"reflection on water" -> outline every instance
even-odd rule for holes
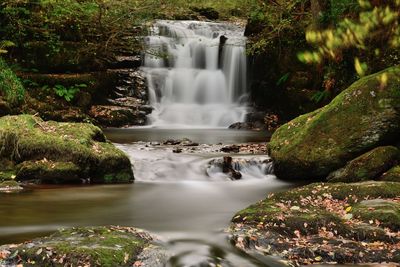
[[[156,141],[160,142],[169,139],[179,139],[188,138],[195,142],[207,144],[215,144],[219,143],[230,144],[250,142],[266,142],[270,138],[270,134],[265,132],[232,130],[222,129],[172,129],[141,127],[134,127],[136,128],[118,129],[112,129],[112,128],[104,130],[105,133],[109,139],[116,143],[128,143],[140,141],[149,142]]]

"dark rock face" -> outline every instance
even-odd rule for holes
[[[0,98],[0,116],[4,116],[10,114],[11,114],[11,109],[8,103],[4,101]]]
[[[326,179],[330,182],[357,182],[375,179],[379,178],[383,173],[387,171],[399,162],[400,158],[400,150],[395,147],[391,146],[384,147],[379,147],[372,150],[362,155],[347,163],[345,167],[342,168],[331,173]]]
[[[281,123],[278,116],[274,114],[267,112],[260,111],[256,112],[252,112],[246,115],[246,121],[244,122],[238,122],[233,124],[229,126],[229,129],[245,130],[266,131],[264,130],[271,132],[275,131]]]
[[[109,127],[119,127],[129,125],[145,125],[146,121],[146,113],[141,111],[132,109],[128,107],[97,105],[92,107],[89,113],[92,118],[93,118],[101,125]]]
[[[270,154],[274,161],[276,175],[283,179],[300,179],[325,178],[329,173],[342,167],[349,161],[379,146],[389,144],[395,144],[400,136],[400,95],[398,91],[400,83],[400,67],[394,67],[373,75],[362,78],[340,94],[329,104],[322,108],[299,117],[282,126],[274,133],[268,146]],[[383,82],[382,76],[387,81]]]
[[[93,118],[98,125],[103,126],[107,126],[120,127],[128,125],[144,125],[146,121],[146,115],[152,112],[152,108],[147,105],[148,99],[148,90],[145,77],[139,70],[132,67],[139,67],[141,59],[139,56],[122,56],[115,59],[114,67],[131,67],[127,69],[110,69],[103,71],[86,73],[64,74],[54,74],[20,73],[20,76],[37,84],[41,88],[29,90],[29,96],[27,99],[26,104],[21,107],[21,112],[33,114],[39,113],[44,119],[49,120],[72,122],[78,122],[89,121]],[[79,85],[85,85],[74,96],[73,100],[68,102],[54,94],[53,89],[55,85],[62,85],[67,89]],[[0,103],[0,114],[8,112],[4,106]],[[44,93],[40,86],[46,86],[50,91]],[[100,111],[97,106],[104,106]]]
[[[219,17],[219,13],[217,11],[210,7],[193,7],[192,10],[202,16],[208,19],[213,20],[217,20]]]

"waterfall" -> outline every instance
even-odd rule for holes
[[[229,24],[192,21],[157,21],[152,27],[150,35],[146,37],[146,52],[142,69],[146,75],[149,89],[149,100],[154,110],[148,117],[150,124],[156,127],[197,127],[204,128],[227,127],[236,122],[244,121],[246,113],[246,107],[245,103],[247,76],[245,47],[246,41],[243,28]]]

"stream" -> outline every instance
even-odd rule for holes
[[[133,226],[146,229],[161,236],[174,256],[170,261],[171,266],[201,266],[206,263],[220,263],[224,266],[281,266],[279,260],[271,258],[257,259],[240,252],[230,245],[223,230],[227,228],[232,217],[239,210],[265,197],[269,193],[290,188],[294,185],[277,180],[273,175],[263,175],[257,167],[243,171],[243,180],[232,181],[225,174],[209,175],[206,170],[209,160],[223,157],[224,153],[213,151],[215,146],[197,146],[198,151],[193,153],[172,153],[172,146],[159,145],[156,143],[181,135],[201,144],[205,142],[216,144],[221,142],[225,144],[244,142],[259,142],[266,134],[254,132],[223,130],[219,129],[185,130],[145,129],[141,128],[106,130],[106,136],[128,154],[134,165],[135,183],[131,185],[60,187],[41,188],[20,194],[0,195],[0,217],[8,219],[0,221],[0,244],[19,242],[54,231],[61,227],[105,225]],[[240,155],[241,158],[253,158],[259,156],[251,155]],[[157,144],[153,146],[148,141]]]

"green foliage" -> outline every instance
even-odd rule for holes
[[[56,84],[53,89],[56,94],[60,97],[64,98],[66,101],[70,102],[74,97],[82,88],[86,88],[88,86],[85,84],[76,84],[72,86],[68,87],[62,86],[64,85]]]
[[[276,83],[277,86],[280,86],[286,83],[290,77],[290,73],[289,72],[280,77]]]
[[[21,101],[23,100],[25,94],[25,90],[22,84],[18,78],[15,74],[8,66],[3,59],[0,58],[0,95],[3,95],[6,101],[10,103],[12,105],[16,105]]]
[[[317,91],[311,96],[311,100],[317,103],[319,103],[325,101],[330,98],[331,94],[331,92],[326,90],[322,91]]]
[[[313,51],[307,51],[299,54],[299,59],[304,62],[309,63],[321,63],[324,58],[335,61],[339,61],[342,57],[344,51],[352,49],[359,53],[372,51],[375,57],[380,57],[381,50],[398,49],[400,45],[400,28],[399,24],[400,12],[400,0],[384,1],[375,1],[375,6],[371,1],[363,0],[358,1],[360,12],[357,19],[353,19],[345,18],[339,22],[335,28],[323,30],[311,30],[306,33],[306,38],[309,43],[314,45],[318,48]],[[366,75],[367,65],[365,62],[361,62],[359,58],[355,56],[355,69],[359,76]]]
[[[0,55],[2,54],[6,54],[8,52],[7,49],[7,48],[15,46],[16,45],[12,42],[7,40],[2,40],[4,41],[0,41]]]
[[[282,0],[270,1],[262,0],[257,2],[257,6],[253,8],[249,15],[249,25],[255,27],[249,31],[251,31],[250,44],[248,51],[251,54],[258,54],[268,50],[278,50],[290,44],[291,40],[295,40],[302,46],[302,36],[310,21],[311,14],[307,5],[309,1],[305,0]]]

